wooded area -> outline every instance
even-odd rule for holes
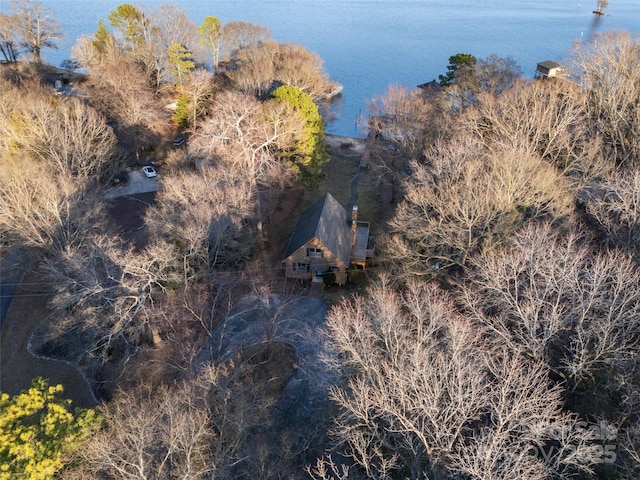
[[[275,43],[266,27],[240,21],[223,24],[213,16],[196,25],[171,4],[148,10],[124,3],[111,12],[92,36],[78,39],[68,66],[81,74],[41,65],[41,49],[54,47],[61,30],[44,5],[34,0],[13,0],[8,14],[0,14],[0,167],[0,255],[19,258],[18,267],[51,288],[50,315],[37,327],[36,353],[69,362],[85,374],[101,404],[74,412],[61,389],[37,378],[27,393],[0,397],[0,478],[195,479],[199,478],[432,479],[636,479],[640,474],[640,269],[640,38],[626,32],[606,32],[573,46],[570,78],[527,80],[512,59],[456,54],[435,90],[392,86],[368,105],[376,140],[366,174],[376,179],[380,194],[376,210],[376,258],[364,271],[350,271],[356,288],[334,289],[324,327],[296,333],[322,339],[321,361],[308,370],[321,378],[332,403],[304,399],[318,420],[303,443],[275,421],[275,410],[294,372],[303,368],[299,351],[276,336],[284,307],[310,290],[285,281],[273,243],[286,236],[271,221],[287,198],[299,214],[298,191],[322,196],[319,186],[327,175],[352,177],[330,169],[340,151],[326,149],[323,115],[336,84],[322,69],[322,60],[301,46]],[[234,310],[248,294],[267,318],[265,339],[226,356],[213,355]],[[136,198],[142,228],[123,230],[127,212],[109,197],[130,171],[151,164],[159,171],[159,191]],[[70,83],[57,91],[52,78]]]

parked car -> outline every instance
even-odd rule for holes
[[[142,170],[143,170],[144,174],[149,178],[152,178],[157,176],[157,173],[153,166],[144,166]]]
[[[175,146],[179,146],[183,144],[184,142],[184,138],[180,136],[174,139],[173,144]]]

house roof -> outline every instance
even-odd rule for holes
[[[345,208],[328,192],[301,215],[290,238],[284,256],[285,260],[299,249],[315,238],[341,260],[345,265],[349,265],[351,249],[352,232],[347,221],[347,214]]]
[[[537,65],[540,67],[542,67],[550,70],[554,68],[560,67],[563,66],[559,63],[552,61],[547,61],[539,62]]]
[[[435,80],[418,85],[417,88],[427,91],[432,92],[439,92],[443,90],[443,87],[434,79]]]

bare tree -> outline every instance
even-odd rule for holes
[[[272,87],[276,78],[275,69],[276,58],[280,49],[276,42],[268,42],[255,45],[251,45],[239,50],[234,53],[233,62],[233,67],[228,70],[226,74],[231,80],[236,88],[248,95],[259,98],[263,98]]]
[[[116,160],[116,137],[104,118],[77,98],[66,98],[52,104],[46,97],[25,102],[20,109],[14,110],[12,126],[7,133],[7,138],[11,145],[11,153],[15,155],[25,155],[38,161],[46,168],[58,175],[80,178],[98,177],[107,180],[117,173],[120,166]]]
[[[174,5],[161,5],[156,11],[152,12],[151,17],[152,23],[158,30],[159,39],[165,50],[169,49],[172,45],[176,44],[181,45],[190,50],[195,50],[198,34],[196,25],[189,19],[184,11]]]
[[[229,59],[234,58],[236,54],[242,50],[258,45],[263,42],[271,40],[272,35],[268,28],[263,26],[244,21],[233,21],[222,25],[222,33],[224,49],[224,58]]]
[[[280,46],[280,53],[276,67],[276,78],[285,84],[296,87],[306,93],[315,101],[321,100],[335,89],[337,85],[329,79],[327,73],[323,70],[322,59],[316,54],[297,44],[285,44]]]
[[[499,57],[495,53],[486,58],[478,60],[475,67],[480,86],[481,91],[487,92],[493,95],[498,95],[514,85],[522,75],[522,71],[515,61],[512,57]]]
[[[353,460],[355,478],[454,478],[458,475],[470,478],[497,479],[513,478],[513,472],[522,472],[526,477],[535,479],[568,478],[580,471],[589,472],[594,461],[593,451],[576,427],[577,417],[563,411],[562,390],[551,385],[547,371],[542,365],[528,362],[515,351],[485,346],[483,329],[468,322],[456,312],[453,302],[433,285],[411,282],[403,292],[396,292],[384,278],[364,297],[340,304],[329,315],[327,341],[335,350],[346,383],[332,388],[332,396],[342,410],[334,428],[339,452]],[[345,474],[325,460],[315,470],[315,478],[346,478]],[[549,458],[531,454],[532,449],[543,447]],[[553,433],[559,431],[572,433],[559,436]]]
[[[606,241],[612,245],[620,247],[637,256],[640,245],[640,173],[636,170],[628,172],[619,172],[603,180],[602,183],[594,182],[581,192],[581,197],[584,199],[587,211],[596,221]]]
[[[233,267],[246,258],[255,245],[255,235],[248,231],[244,220],[253,214],[252,192],[243,172],[209,167],[205,167],[196,172],[184,172],[168,177],[164,188],[159,194],[157,205],[151,208],[146,215],[151,234],[158,238],[162,238],[179,246],[175,254],[181,266],[184,286],[196,281],[208,278],[211,270],[223,267]]]
[[[444,267],[465,265],[470,254],[509,242],[511,234],[528,222],[548,218],[561,222],[566,221],[571,211],[570,199],[566,192],[566,187],[559,187],[564,182],[554,168],[534,155],[514,150],[487,152],[471,139],[463,139],[426,151],[426,160],[422,163],[413,162],[411,176],[405,181],[404,198],[390,222],[390,242],[386,249],[401,271],[423,274],[430,272],[436,262]]]
[[[0,97],[0,156],[7,159],[12,146],[9,140],[11,134],[15,127],[11,120],[14,112],[21,112],[29,102],[41,100],[40,94],[46,95],[40,82],[30,80],[27,85],[21,84],[22,79],[18,78],[17,83],[15,78],[11,78],[11,74],[16,73],[8,68],[5,68],[0,71],[4,74],[0,78],[0,86],[2,93]],[[31,92],[25,96],[25,90]]]
[[[464,298],[473,318],[490,331],[495,340],[513,350],[521,351],[535,362],[542,362],[564,377],[572,388],[576,388],[582,383],[589,385],[596,379],[608,378],[612,380],[625,373],[636,357],[637,340],[640,329],[640,274],[630,257],[616,251],[594,253],[581,244],[579,237],[572,235],[562,238],[548,225],[537,227],[529,227],[515,237],[513,249],[499,254],[485,254],[474,259],[473,289],[466,289]]]
[[[60,25],[53,17],[50,11],[40,2],[36,0],[12,0],[10,6],[12,13],[11,18],[11,26],[20,42],[21,47],[25,48],[33,57],[34,60],[37,64],[42,62],[41,52],[43,48],[58,48],[54,41],[60,39],[62,35],[62,31]]]
[[[618,441],[621,447],[618,451],[617,456],[618,461],[622,460],[624,467],[620,470],[624,470],[621,476],[624,480],[630,480],[636,477],[640,472],[640,424],[638,421],[638,403],[640,390],[634,384],[632,399],[626,398],[625,402],[629,407],[630,412],[634,413],[628,417],[628,425],[623,432],[616,430],[612,430],[612,436]]]
[[[101,364],[109,360],[114,347],[129,349],[145,344],[154,344],[160,341],[155,316],[151,315],[154,298],[167,289],[167,285],[175,281],[175,263],[172,246],[161,242],[155,243],[140,252],[123,245],[115,238],[93,234],[70,245],[57,256],[47,262],[45,268],[49,278],[56,286],[56,293],[50,304],[56,314],[48,326],[47,338],[54,343],[65,345],[66,355],[74,359],[79,358],[91,366],[95,363]]]
[[[44,166],[29,162],[14,164],[7,162],[0,162],[0,228],[10,241],[43,250],[53,254],[65,248],[69,244],[84,236],[91,227],[95,215],[99,210],[94,197],[88,195],[83,198],[83,190],[87,183],[73,178],[54,174]]]
[[[183,94],[189,98],[188,106],[190,122],[191,125],[196,125],[199,118],[203,117],[208,111],[215,89],[212,76],[207,70],[198,68],[190,72],[181,88]]]
[[[169,128],[169,122],[163,119],[162,110],[145,74],[136,63],[128,59],[121,58],[117,61],[105,64],[95,70],[89,77],[84,87],[88,90],[91,102],[107,119],[117,121],[115,128],[117,134],[122,134],[122,143],[133,142],[132,146],[138,160],[142,151],[154,143],[158,139],[159,135]]]
[[[332,93],[339,86],[332,82],[322,68],[322,60],[315,54],[296,44],[281,44],[271,41],[263,41],[238,50],[234,56],[234,66],[227,73],[236,85],[240,86],[243,91],[260,96],[272,88],[274,83],[287,85],[295,87],[306,93],[315,101],[321,101]]]
[[[202,123],[190,141],[190,155],[203,161],[231,171],[243,172],[256,203],[257,219],[260,229],[261,221],[260,197],[258,193],[258,186],[269,188],[274,185],[285,185],[294,178],[293,172],[278,155],[279,151],[286,150],[291,146],[296,136],[302,133],[304,125],[303,119],[284,103],[280,102],[261,103],[254,98],[237,92],[229,91],[218,95],[212,106],[212,115]]]
[[[479,105],[477,109],[470,109],[462,120],[468,130],[473,131],[490,148],[517,148],[538,156],[553,163],[562,170],[573,172],[594,153],[589,142],[586,127],[585,109],[582,103],[583,95],[578,86],[568,82],[522,82],[498,96],[483,94],[478,95]]]
[[[209,474],[216,471],[216,465],[213,461],[210,444],[216,437],[211,420],[211,416],[201,392],[188,385],[182,385],[173,389],[165,386],[140,388],[134,395],[120,392],[116,400],[104,409],[104,428],[95,435],[81,454],[88,464],[84,468],[86,473],[105,474],[124,479],[146,479],[165,478],[169,479],[204,478]]]
[[[171,66],[170,50],[176,46],[193,56],[198,48],[197,40],[198,34],[196,25],[188,18],[183,10],[173,5],[162,5],[156,10],[152,11],[149,15],[150,23],[150,41],[146,48],[147,52],[148,64],[153,67],[152,74],[158,88],[162,81],[176,82],[176,78],[171,75],[173,70]]]
[[[593,136],[598,135],[602,137],[603,157],[615,159],[615,164],[629,164],[636,165],[640,154],[640,140],[636,132],[640,129],[640,108],[636,99],[640,96],[640,86],[637,81],[640,71],[640,44],[637,37],[627,32],[606,32],[602,34],[597,34],[587,41],[576,43],[573,50],[573,60],[587,97],[587,109],[589,117],[589,128]]]
[[[436,122],[436,105],[426,99],[418,89],[409,90],[401,86],[390,86],[384,95],[370,100],[367,105],[371,116],[369,128],[374,129],[377,134],[394,142],[408,154],[411,159],[417,159],[434,138],[438,137]]]
[[[97,112],[76,98],[62,99],[52,103],[48,93],[38,83],[29,83],[16,87],[6,82],[0,102],[0,110],[6,114],[0,122],[0,129],[4,142],[0,142],[0,224],[6,238],[21,245],[32,247],[43,253],[55,255],[89,233],[100,211],[97,197],[100,190],[98,179],[108,180],[119,167],[115,154],[116,139],[111,129]],[[86,193],[90,185],[93,192]]]
[[[5,62],[16,62],[17,58],[17,48],[15,34],[12,27],[12,17],[3,13],[0,13],[0,52],[3,55]]]
[[[104,426],[93,437],[78,455],[85,461],[79,463],[81,471],[88,475],[105,475],[109,478],[148,480],[161,478],[170,479],[233,478],[233,467],[240,459],[242,442],[253,427],[264,421],[262,414],[269,402],[260,396],[256,387],[247,381],[247,370],[240,365],[231,363],[221,366],[205,366],[196,377],[171,386],[142,386],[130,393],[121,391],[112,402],[103,408]]]

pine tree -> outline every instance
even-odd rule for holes
[[[168,50],[168,60],[173,70],[172,72],[177,84],[182,84],[186,75],[195,67],[191,52],[183,45],[177,44],[172,44]]]
[[[176,125],[183,128],[188,126],[189,116],[189,100],[185,94],[181,94],[177,99],[176,108],[174,114],[174,121]]]
[[[444,87],[452,85],[455,83],[459,83],[460,79],[470,76],[474,72],[477,61],[476,57],[470,54],[459,53],[450,57],[449,58],[449,64],[447,67],[447,74],[439,76],[440,85]]]

